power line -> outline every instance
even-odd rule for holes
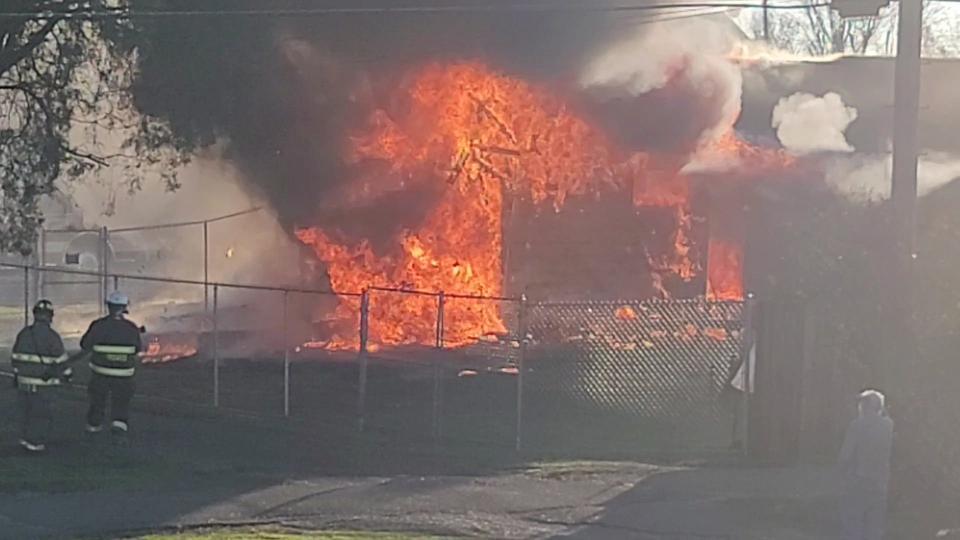
[[[97,19],[114,18],[121,19],[155,17],[252,16],[288,17],[356,14],[419,14],[442,13],[490,13],[513,12],[540,13],[558,12],[613,13],[647,12],[698,9],[755,9],[792,10],[830,7],[830,2],[768,4],[748,2],[723,2],[705,1],[661,4],[627,5],[597,5],[593,4],[571,5],[528,4],[495,6],[487,5],[419,6],[351,7],[327,7],[284,9],[155,10],[112,9],[63,12],[50,11],[42,12],[0,11],[0,18],[30,18]]]
[[[108,230],[111,233],[137,232],[140,231],[164,229],[185,227],[190,226],[202,225],[206,223],[213,223],[253,213],[262,210],[262,207],[257,206],[246,210],[234,212],[229,214],[207,219],[145,226],[140,226],[112,229]]]
[[[633,25],[639,25],[659,23],[721,14],[729,12],[731,8],[713,8],[711,9],[693,9],[672,11],[667,13],[638,17],[634,19],[627,19],[622,22]]]

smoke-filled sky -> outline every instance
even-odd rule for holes
[[[141,111],[167,119],[179,135],[199,148],[218,143],[241,177],[274,207],[284,228],[333,221],[352,221],[388,235],[405,226],[404,218],[414,219],[426,195],[411,190],[407,197],[392,196],[367,208],[347,208],[339,196],[355,173],[344,160],[343,141],[350,130],[362,125],[372,109],[404,106],[390,100],[413,67],[431,61],[480,58],[496,69],[551,87],[600,124],[624,147],[661,152],[692,153],[701,139],[730,126],[740,113],[744,92],[761,105],[748,106],[740,125],[771,136],[768,142],[802,153],[830,151],[875,151],[848,137],[848,129],[871,134],[864,112],[850,99],[858,81],[845,81],[838,92],[816,86],[804,93],[802,79],[784,78],[799,73],[773,66],[769,76],[756,66],[746,75],[726,57],[743,36],[724,15],[652,24],[615,13],[488,13],[372,14],[270,19],[242,17],[186,18],[151,28],[152,45],[140,52],[141,74],[135,97]],[[383,216],[396,217],[382,227]]]
[[[702,136],[721,124],[731,125],[739,112],[740,83],[738,70],[719,58],[729,50],[735,27],[723,18],[674,25],[632,24],[630,17],[580,13],[440,14],[343,15],[300,19],[207,18],[187,19],[176,25],[157,25],[152,34],[153,45],[141,54],[141,76],[135,97],[141,110],[168,119],[178,133],[201,146],[224,140],[226,157],[276,207],[285,227],[314,223],[324,218],[321,208],[341,207],[335,198],[344,182],[355,176],[343,158],[344,135],[362,125],[372,108],[401,107],[390,98],[412,68],[429,61],[452,59],[480,59],[498,70],[549,86],[601,123],[628,148],[690,152]],[[402,215],[412,202],[391,198],[396,208],[367,213],[368,221],[382,214]]]

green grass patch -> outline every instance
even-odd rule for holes
[[[445,537],[423,535],[414,533],[388,532],[336,531],[310,531],[310,532],[263,528],[217,528],[213,529],[200,529],[187,532],[151,534],[146,536],[124,537],[130,540],[441,540]]]
[[[57,454],[35,455],[17,454],[3,456],[0,460],[0,492],[59,492],[100,489],[104,488],[125,489],[159,485],[171,476],[174,471],[169,463],[139,459],[129,455],[121,449],[105,448],[89,449],[73,449],[75,453],[65,455],[64,449],[56,449]]]

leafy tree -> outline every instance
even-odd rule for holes
[[[162,122],[135,113],[129,92],[133,80],[138,34],[127,15],[129,6],[115,0],[6,0],[0,10],[0,252],[31,253],[42,218],[38,205],[43,196],[55,191],[55,181],[75,179],[95,169],[108,166],[122,168],[131,189],[137,189],[143,166],[158,165],[171,188],[176,186],[175,167],[183,159],[176,150],[178,141]]]

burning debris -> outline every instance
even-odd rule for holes
[[[141,355],[141,363],[146,364],[155,364],[172,362],[194,357],[198,351],[198,334],[179,333],[177,334],[165,334],[161,336],[156,335],[149,338],[146,349]]]
[[[638,317],[636,313],[632,307],[628,306],[622,306],[615,309],[615,314],[616,318],[621,320],[628,321],[636,320]]]
[[[656,354],[676,347],[697,344],[706,348],[735,346],[741,335],[738,304],[727,302],[711,303],[696,299],[671,302],[652,300],[622,305],[607,302],[558,304],[547,304],[534,307],[531,325],[533,334],[530,343],[555,347],[570,346],[600,347],[605,350]]]
[[[519,370],[517,366],[513,365],[507,365],[509,366],[492,367],[488,367],[483,370],[483,373],[490,374],[498,374],[514,376],[519,375]],[[471,378],[479,376],[482,372],[477,369],[465,368],[457,371],[457,378]]]

